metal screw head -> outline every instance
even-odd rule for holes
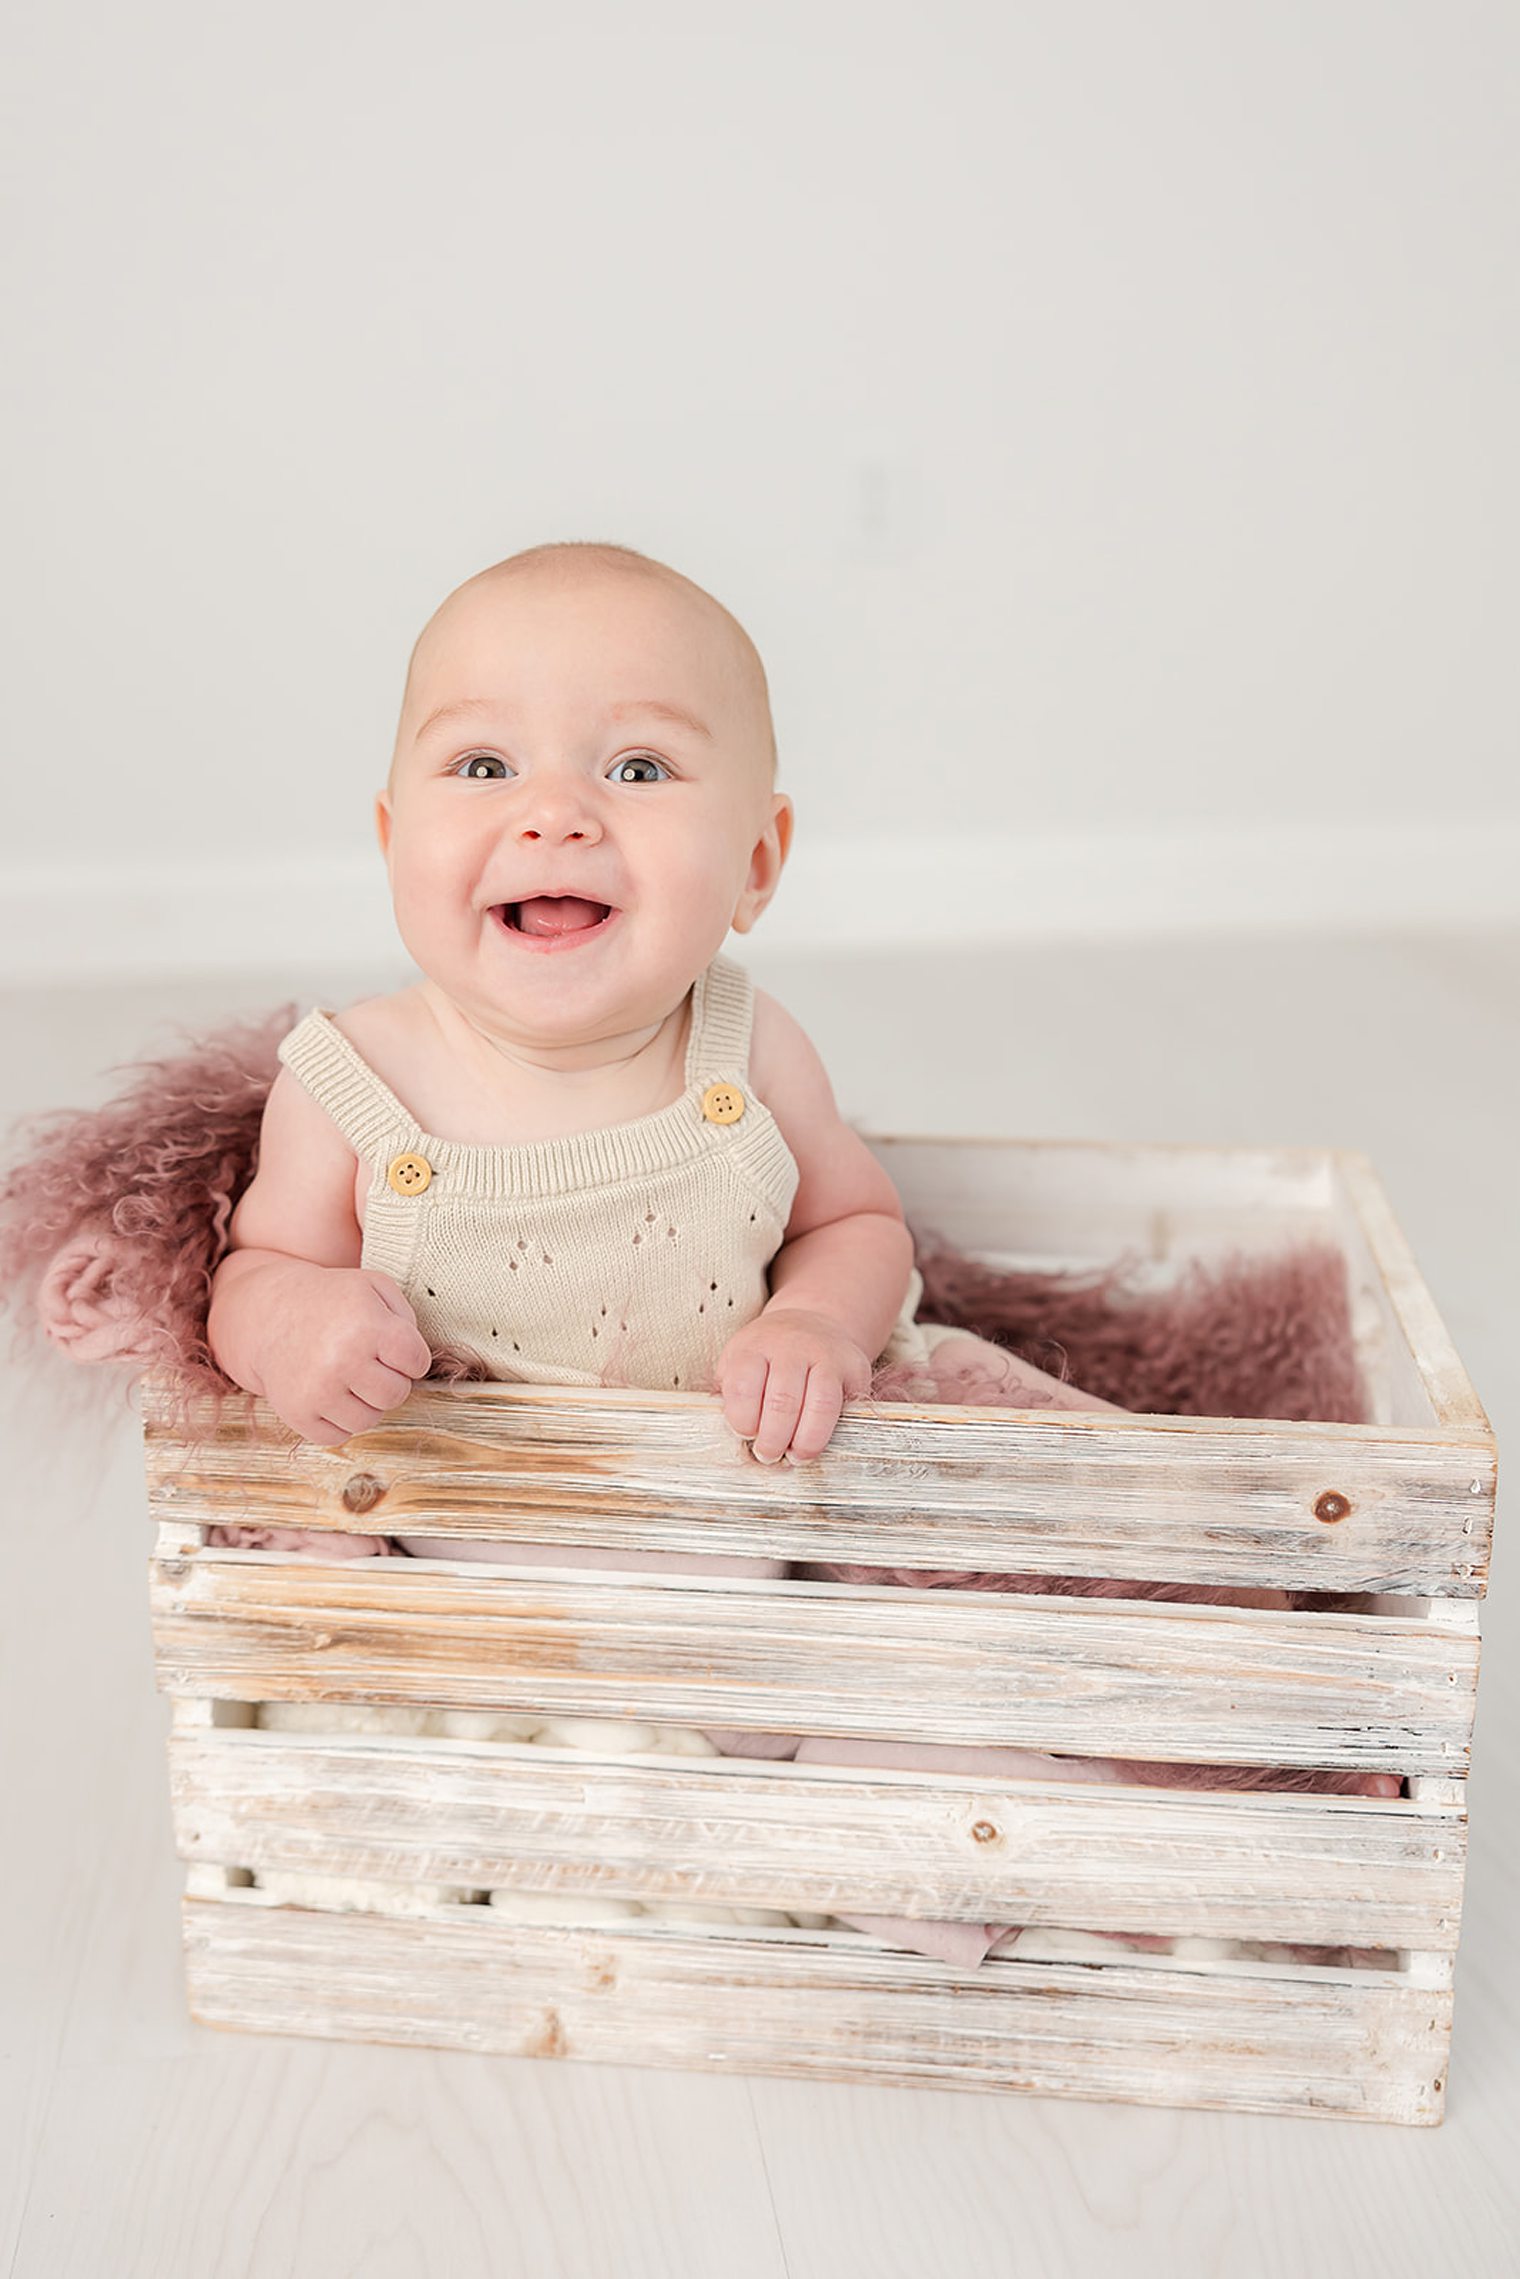
[[[1353,1509],[1348,1498],[1336,1491],[1326,1491],[1319,1496],[1314,1505],[1315,1516],[1323,1522],[1332,1523],[1344,1519]]]
[[[974,1823],[971,1832],[974,1839],[981,1843],[988,1843],[996,1840],[998,1833],[996,1826],[990,1821],[984,1819]]]

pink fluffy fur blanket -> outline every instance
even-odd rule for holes
[[[11,1129],[0,1187],[0,1299],[17,1318],[12,1358],[51,1348],[131,1385],[150,1367],[164,1373],[183,1401],[207,1391],[218,1401],[248,1399],[217,1368],[205,1339],[208,1297],[235,1203],[254,1173],[263,1105],[277,1067],[276,1047],[298,1018],[290,1003],[258,1020],[187,1033],[181,1049],[126,1065],[129,1081],[103,1108],[31,1116]],[[1195,1262],[1171,1289],[1137,1291],[1130,1260],[1084,1274],[996,1270],[915,1228],[924,1295],[920,1317],[974,1330],[1050,1373],[1136,1412],[1363,1422],[1367,1402],[1353,1347],[1344,1261],[1332,1245],[1305,1244],[1271,1257],[1232,1256],[1210,1270]],[[213,1530],[214,1540],[275,1549],[317,1548],[327,1557],[393,1554],[386,1537],[248,1528]],[[1059,1588],[1061,1579],[870,1570],[874,1578],[1001,1588]],[[449,1347],[436,1352],[431,1377],[445,1382],[490,1376],[476,1356]],[[871,1389],[874,1399],[918,1398],[904,1370],[879,1369]]]

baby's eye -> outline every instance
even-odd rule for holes
[[[512,772],[500,756],[492,753],[471,753],[456,763],[449,771],[461,779],[479,781],[502,780]],[[614,780],[628,782],[661,780],[668,777],[670,772],[662,762],[647,754],[625,756],[613,764],[612,775]],[[628,769],[650,771],[631,775],[622,772]]]

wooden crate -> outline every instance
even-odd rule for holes
[[[1345,1254],[1376,1421],[1349,1425],[851,1403],[821,1462],[795,1471],[742,1460],[710,1396],[510,1386],[423,1387],[379,1429],[333,1449],[296,1445],[268,1411],[189,1440],[171,1433],[161,1384],[144,1397],[157,1679],[174,1703],[170,1758],[192,2014],[216,2026],[499,2052],[1426,2123],[1442,2118],[1466,1839],[1465,1794],[1496,1473],[1494,1439],[1368,1164],[1359,1154],[872,1137],[917,1227],[1009,1264],[1096,1264],[1137,1249],[1161,1278],[1187,1260],[1329,1236]],[[1407,1778],[1398,1800],[1092,1786],[366,1734],[259,1731],[250,1704],[272,1701],[426,1705],[974,1743],[1199,1762],[1386,1769]],[[431,1886],[876,1912],[1385,1949],[1386,1969],[1138,1955],[1096,1962],[1005,1958],[965,1971],[836,1931],[508,1922],[487,1906],[429,1904]],[[512,1567],[513,1540],[1376,1593],[1356,1614]],[[502,1563],[321,1560],[207,1547],[205,1528],[234,1520],[478,1537],[501,1544]],[[280,1871],[375,1879],[382,1892],[362,1911],[278,1904],[253,1879]]]

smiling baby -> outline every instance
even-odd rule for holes
[[[775,788],[776,750],[764,667],[748,635],[716,600],[677,572],[622,547],[577,542],[533,548],[467,579],[429,619],[411,656],[389,780],[375,808],[398,928],[421,978],[396,993],[309,1015],[284,1041],[262,1128],[257,1174],[238,1204],[212,1294],[208,1334],[217,1363],[304,1438],[331,1446],[370,1427],[405,1399],[441,1344],[469,1346],[498,1379],[716,1392],[729,1426],[760,1463],[815,1459],[881,1360],[913,1363],[927,1398],[1111,1409],[967,1332],[918,1323],[913,1245],[892,1181],[839,1112],[820,1056],[796,1021],[721,948],[729,932],[748,933],[775,893],[792,839],[793,802]],[[492,1546],[417,1537],[421,1555],[488,1556]],[[586,1565],[681,1566],[675,1556],[591,1553]],[[705,1568],[779,1573],[768,1561],[713,1559]]]
[[[283,1040],[263,1119],[257,1173],[237,1204],[211,1296],[207,1338],[219,1366],[305,1438],[331,1446],[367,1429],[405,1400],[442,1346],[471,1348],[494,1378],[544,1384],[617,1384],[717,1396],[730,1429],[761,1464],[815,1460],[881,1363],[897,1366],[897,1391],[935,1402],[1121,1411],[968,1332],[916,1320],[922,1287],[900,1201],[885,1171],[840,1114],[818,1053],[793,1017],[722,950],[728,933],[750,931],[776,891],[793,835],[792,801],[775,788],[776,754],[765,675],[753,643],[720,603],[675,571],[615,545],[541,546],[482,571],[447,597],[415,644],[378,825],[399,931],[420,978],[397,992],[310,1013]],[[1087,1780],[1190,1779],[1189,1768],[1049,1758],[1040,1752],[705,1729],[721,1753]],[[782,1577],[782,1560],[400,1535],[396,1545],[416,1557]],[[1017,1931],[1000,1925],[843,1914],[837,1920],[945,1960],[973,1963]],[[1241,1603],[1284,1603],[1280,1593],[1241,1593]]]

